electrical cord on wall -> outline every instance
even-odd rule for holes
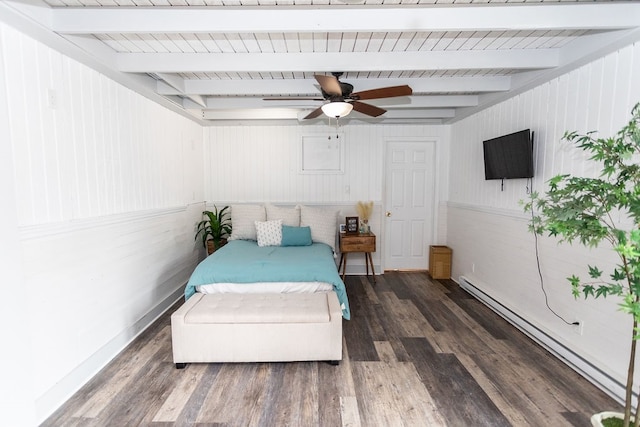
[[[579,325],[579,322],[570,322],[554,311],[550,306],[548,300],[548,296],[544,286],[544,281],[543,276],[541,270],[540,257],[539,259],[538,236],[534,230],[534,236],[535,244],[534,242],[537,269],[540,281],[540,286],[545,299],[545,304],[549,311],[561,320],[568,325],[575,326]],[[534,219],[533,202],[531,205],[531,214],[532,220]],[[531,185],[531,192],[533,189],[533,185]]]

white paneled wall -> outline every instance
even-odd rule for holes
[[[2,338],[2,347],[4,351],[0,352],[0,363],[5,367],[0,385],[0,412],[3,418],[3,424],[17,426],[31,426],[36,424],[34,394],[32,388],[34,377],[29,369],[20,369],[15,367],[27,367],[32,365],[31,337],[27,328],[16,327],[16,319],[28,318],[29,312],[18,304],[22,292],[23,266],[20,249],[20,238],[18,230],[18,220],[15,209],[15,177],[10,140],[8,112],[9,108],[6,102],[0,101],[0,198],[2,202],[0,208],[0,266],[2,273],[0,284],[2,295],[0,299],[0,334]],[[5,69],[5,58],[0,54],[0,100],[6,100]]]
[[[482,140],[527,128],[535,131],[535,165],[534,190],[545,191],[545,181],[559,173],[593,176],[599,173],[599,166],[587,160],[583,153],[559,141],[565,131],[599,131],[600,136],[610,136],[629,120],[632,107],[640,98],[640,44],[627,47],[500,104],[487,109],[452,126],[450,186],[447,227],[447,243],[453,247],[453,273],[456,278],[463,275],[494,298],[515,311],[537,327],[545,331],[613,378],[622,381],[626,375],[628,342],[631,332],[629,319],[616,311],[616,300],[573,300],[566,277],[575,274],[585,276],[586,264],[608,267],[616,262],[609,247],[590,251],[577,246],[558,245],[556,240],[544,237],[539,242],[541,270],[550,306],[570,323],[578,319],[584,322],[583,335],[578,334],[547,310],[537,269],[534,237],[527,231],[528,214],[524,213],[518,201],[527,198],[527,180],[505,180],[505,191],[500,191],[500,181],[484,181]]]
[[[382,201],[384,188],[384,154],[386,141],[403,137],[433,137],[440,140],[445,152],[448,135],[446,126],[351,125],[340,127],[341,136],[340,144],[344,144],[345,161],[344,172],[335,174],[300,174],[302,136],[315,135],[336,138],[336,128],[324,123],[311,126],[244,126],[213,127],[206,129],[205,156],[206,171],[205,200],[210,201],[222,200],[239,202],[250,201],[325,203],[352,202],[363,200]]]
[[[11,84],[8,88],[9,120],[15,162],[22,166],[15,170],[19,184],[18,213],[22,225],[29,225],[180,205],[195,200],[191,188],[199,187],[199,182],[187,182],[182,177],[187,159],[203,139],[201,127],[186,119],[177,119],[174,113],[121,86],[95,71],[5,26],[2,37],[2,51],[7,60],[6,75]]]
[[[2,240],[3,250],[19,254],[22,267],[21,282],[3,283],[4,298],[11,297],[20,307],[21,317],[15,321],[32,346],[28,369],[34,374],[28,395],[33,396],[34,418],[39,421],[46,417],[115,355],[141,330],[181,295],[182,288],[203,251],[194,244],[193,235],[203,207],[202,130],[201,126],[160,106],[65,56],[4,25],[0,25],[1,84],[4,89],[1,110],[3,114],[2,153],[11,153],[1,164],[13,171],[11,198],[2,200],[3,208],[17,213],[14,233],[19,240]]]
[[[301,148],[303,136],[326,136],[328,145],[335,144],[336,129],[325,122],[319,125],[271,126],[243,126],[213,127],[206,129],[204,154],[206,167],[205,199],[211,203],[263,202],[291,204],[301,203],[339,207],[343,214],[355,215],[355,202],[371,200],[375,202],[375,210],[371,228],[377,237],[377,248],[374,259],[377,271],[381,272],[384,267],[384,215],[385,163],[384,154],[389,141],[401,141],[405,138],[410,141],[437,141],[437,173],[446,174],[448,161],[449,126],[348,125],[340,127],[340,143],[344,151],[344,172],[330,174],[324,173],[313,174],[301,173]],[[446,216],[439,213],[438,206],[434,206],[434,216],[439,219],[436,243],[444,242]],[[365,270],[364,258],[357,254],[349,265],[348,272],[361,275]],[[438,200],[446,199],[447,177],[438,176]]]

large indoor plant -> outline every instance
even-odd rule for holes
[[[573,132],[564,134],[563,139],[575,145],[589,154],[591,160],[602,164],[601,172],[597,178],[578,177],[564,174],[553,177],[548,183],[548,188],[543,196],[533,193],[531,203],[527,203],[526,210],[536,208],[538,212],[532,216],[531,228],[538,234],[547,233],[563,242],[578,242],[587,247],[599,247],[602,243],[610,245],[619,258],[619,264],[608,268],[606,273],[596,266],[588,266],[589,279],[584,281],[575,274],[568,278],[574,296],[595,297],[615,296],[620,299],[619,309],[631,316],[633,327],[630,333],[631,346],[625,391],[624,426],[629,426],[632,415],[632,393],[634,386],[634,372],[637,341],[640,335],[638,328],[640,317],[640,113],[640,103],[632,109],[632,118],[615,136],[607,138],[596,138],[593,131],[583,135]],[[636,406],[634,426],[638,426],[640,422]]]
[[[226,238],[231,234],[232,228],[231,220],[228,212],[229,206],[225,206],[219,210],[215,205],[213,211],[203,211],[203,215],[204,219],[198,223],[195,239],[201,238],[204,247],[206,248],[209,255],[213,253],[217,249],[226,243]]]

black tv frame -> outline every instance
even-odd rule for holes
[[[528,179],[533,178],[534,174],[533,153],[533,141],[534,133],[528,129],[520,131],[487,140],[483,141],[483,149],[485,173],[485,180],[501,180],[504,184],[504,179]]]

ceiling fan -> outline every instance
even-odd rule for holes
[[[333,72],[332,76],[322,75],[314,75],[320,86],[323,98],[265,98],[265,100],[305,100],[328,101],[304,117],[304,119],[312,119],[318,117],[323,113],[328,116],[334,118],[339,118],[348,115],[352,109],[359,112],[372,117],[377,117],[388,111],[384,109],[361,101],[366,100],[404,96],[408,96],[412,94],[412,90],[408,85],[394,86],[375,89],[358,92],[353,93],[353,85],[339,80],[343,72]]]

